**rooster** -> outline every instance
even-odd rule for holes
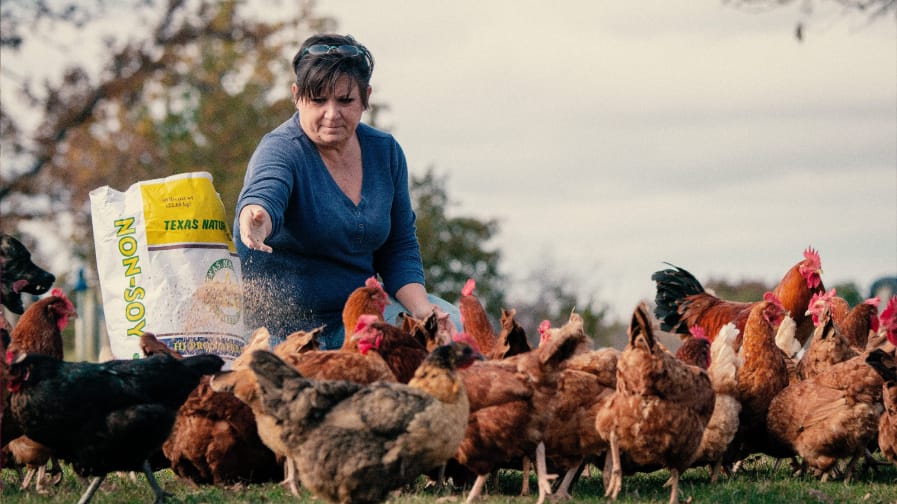
[[[616,390],[607,406],[598,412],[595,422],[596,429],[608,441],[612,467],[605,494],[615,501],[622,487],[621,451],[637,465],[648,466],[656,464],[669,469],[671,490],[670,504],[678,502],[678,476],[692,464],[699,448],[703,431],[711,417],[714,407],[714,395],[707,371],[684,363],[668,352],[656,341],[647,306],[642,302],[635,310],[629,329],[629,342],[618,359]]]
[[[442,465],[455,451],[463,436],[469,409],[466,391],[455,370],[470,365],[477,356],[468,346],[454,343],[437,348],[430,354],[407,385],[383,382],[365,385],[344,381],[317,381],[308,379],[271,353],[256,350],[250,366],[257,376],[264,409],[284,425],[283,440],[292,457],[297,461],[301,483],[320,498],[336,503],[384,501],[389,492],[412,481],[423,472]]]
[[[705,291],[700,282],[690,272],[672,265],[672,269],[657,271],[650,278],[657,283],[655,301],[655,314],[661,322],[661,329],[687,335],[690,328],[696,325],[702,326],[708,337],[715,337],[726,323],[733,322],[743,336],[746,321],[752,307],[761,301],[750,303],[736,302],[723,300]],[[804,252],[804,258],[787,271],[773,292],[797,324],[797,338],[803,346],[813,329],[805,315],[809,301],[814,294],[825,292],[821,279],[821,263],[818,251],[808,247]],[[736,349],[740,347],[741,341],[736,341]]]
[[[8,351],[11,399],[10,413],[29,437],[53,450],[56,456],[71,463],[76,473],[83,477],[94,477],[79,502],[87,504],[108,472],[142,470],[159,501],[166,495],[155,480],[147,459],[159,450],[170,432],[178,409],[203,376],[220,370],[224,363],[220,357],[213,355],[200,355],[178,360],[166,355],[136,360],[115,360],[102,363],[66,362],[39,354],[14,354]]]

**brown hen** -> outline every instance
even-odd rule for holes
[[[678,482],[680,473],[690,467],[697,453],[705,427],[710,419],[714,408],[714,396],[709,377],[705,370],[683,363],[656,342],[647,306],[642,302],[635,310],[629,329],[629,343],[618,358],[616,390],[607,406],[598,412],[595,423],[596,429],[609,442],[611,470],[605,494],[615,500],[622,488],[621,452],[639,466],[658,465],[669,469],[671,490],[670,503],[678,502]]]

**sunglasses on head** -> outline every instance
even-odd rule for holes
[[[304,49],[302,55],[310,54],[314,56],[329,54],[335,54],[346,57],[354,57],[363,55],[363,50],[353,45],[343,45],[335,46],[323,44],[314,44]]]

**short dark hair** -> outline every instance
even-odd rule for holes
[[[293,58],[292,63],[298,89],[296,98],[309,99],[332,94],[338,80],[342,77],[347,77],[357,85],[364,109],[368,109],[368,95],[366,91],[369,86],[374,64],[373,58],[370,52],[350,35],[326,34],[317,34],[305,40]],[[333,46],[350,45],[359,49],[361,55],[349,57],[333,52],[322,54],[305,53],[307,48],[317,44]]]

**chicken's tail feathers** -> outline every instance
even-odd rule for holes
[[[656,342],[653,330],[653,324],[651,320],[649,311],[646,303],[642,302],[635,308],[629,327],[629,344],[634,347],[639,344],[639,340],[643,340],[649,351],[652,350]]]
[[[271,352],[264,350],[254,350],[251,355],[250,368],[257,376],[260,382],[267,381],[278,387],[282,387],[283,382],[291,378],[301,378],[302,376],[296,369],[285,362],[279,357]]]
[[[708,372],[715,391],[719,393],[725,393],[733,391],[736,385],[736,373],[741,364],[742,360],[738,355],[734,347],[739,331],[731,322],[722,327],[720,332],[711,344],[710,350],[711,354],[711,362]]]
[[[186,367],[192,370],[199,375],[210,375],[220,371],[224,364],[223,358],[213,354],[202,354],[183,358],[180,362]]]
[[[866,363],[874,369],[883,379],[886,383],[893,383],[897,382],[897,365],[894,356],[887,353],[883,349],[879,348],[869,353],[865,359]]]
[[[552,365],[557,365],[564,361],[582,349],[587,343],[588,339],[584,332],[584,321],[580,314],[573,312],[571,315],[569,321],[560,328],[555,336],[550,339],[543,345],[539,345],[540,359],[543,364]]]
[[[687,334],[689,328],[683,325],[678,308],[683,299],[691,295],[704,293],[705,289],[698,279],[688,271],[684,269],[669,263],[664,263],[672,267],[667,269],[657,271],[651,275],[651,279],[656,282],[655,308],[654,313],[660,322],[660,328],[665,331]]]

